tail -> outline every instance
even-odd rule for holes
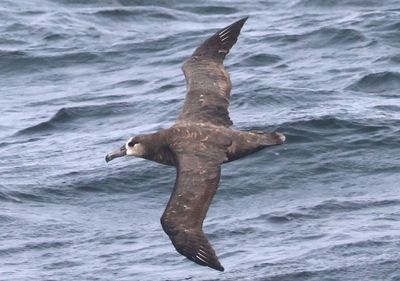
[[[238,131],[232,136],[233,140],[232,144],[228,149],[227,155],[228,157],[228,162],[241,158],[256,152],[270,146],[283,144],[285,142],[286,138],[282,133],[274,132],[271,133],[262,131],[256,131],[251,131],[246,132],[242,131]]]
[[[212,36],[205,41],[204,41],[202,45],[198,47],[192,55],[192,57],[200,58],[213,59],[222,62],[232,47],[236,42],[242,28],[248,17],[245,17],[222,29],[218,31]]]
[[[257,134],[259,137],[259,143],[265,146],[275,145],[279,145],[284,143],[286,139],[285,135],[281,133],[277,132],[272,132],[272,133],[261,131],[251,131],[251,133]]]

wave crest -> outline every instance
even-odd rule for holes
[[[33,133],[44,132],[56,129],[63,125],[78,119],[94,117],[99,117],[103,118],[110,115],[122,114],[134,107],[130,104],[125,102],[121,102],[117,103],[113,103],[104,105],[94,105],[78,107],[61,108],[56,114],[47,121],[38,124],[21,130],[17,132],[17,135],[31,134]]]
[[[397,91],[400,87],[400,72],[395,72],[386,71],[382,72],[369,74],[364,76],[356,82],[349,86],[348,89],[355,91],[365,92],[370,93],[379,93],[391,91]]]

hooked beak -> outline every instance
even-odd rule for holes
[[[105,158],[106,162],[108,162],[114,159],[119,157],[126,156],[126,149],[125,145],[120,148],[111,152],[112,153],[107,154]]]

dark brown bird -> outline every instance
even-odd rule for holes
[[[156,133],[140,135],[129,139],[123,147],[105,156],[107,162],[117,157],[131,155],[143,158],[167,165],[175,166],[177,173],[175,185],[173,192],[161,219],[161,224],[178,252],[198,264],[222,271],[224,270],[207,238],[202,229],[203,222],[213,197],[216,192],[220,178],[221,164],[238,159],[265,148],[269,146],[281,144],[285,141],[284,135],[276,132],[250,131],[240,131],[229,128],[234,123],[230,120],[228,109],[230,98],[231,84],[229,76],[223,65],[223,60],[237,40],[241,29],[248,18],[244,18],[220,30],[201,44],[184,64],[182,68],[186,78],[187,86],[187,92],[183,108],[174,125],[169,128]]]

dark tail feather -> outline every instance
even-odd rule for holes
[[[217,32],[211,37],[206,40],[201,46],[196,49],[192,56],[192,57],[212,59],[223,61],[225,57],[229,52],[232,47],[236,42],[242,28],[248,17],[245,17],[222,29]]]

